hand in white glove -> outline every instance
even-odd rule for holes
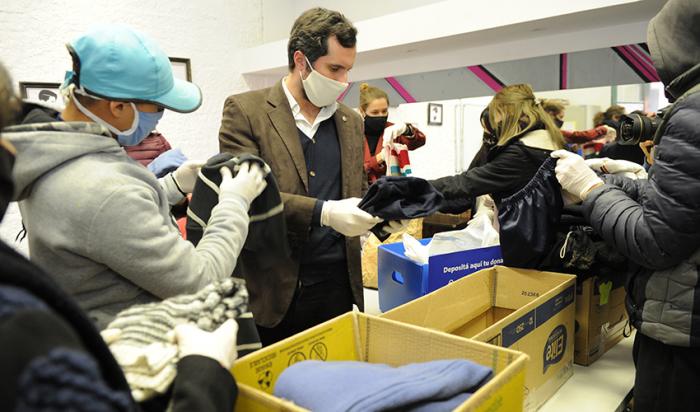
[[[175,327],[175,334],[176,342],[179,348],[180,358],[190,355],[201,355],[216,360],[226,369],[230,369],[233,362],[237,356],[237,350],[236,348],[238,325],[235,320],[229,319],[213,332],[207,332],[192,324],[181,324]]]
[[[241,164],[235,177],[232,177],[231,170],[227,167],[222,167],[220,171],[222,178],[220,189],[219,199],[221,200],[229,194],[234,193],[241,196],[250,204],[266,188],[267,183],[264,177],[264,173],[260,166],[254,162],[246,162]]]
[[[180,191],[187,194],[193,191],[199,171],[206,162],[194,160],[190,160],[185,162],[176,169],[172,174],[174,180]]]
[[[481,195],[476,198],[475,203],[475,213],[490,212],[492,215],[496,210],[496,206],[494,201],[490,195]]]
[[[589,167],[595,171],[605,174],[621,174],[632,179],[647,179],[647,173],[643,167],[636,163],[624,160],[617,160],[606,158],[597,158],[595,159],[588,159],[584,161]]]
[[[590,190],[595,187],[604,183],[595,173],[592,169],[587,166],[583,158],[576,154],[563,150],[558,150],[551,153],[551,156],[558,159],[555,171],[557,179],[565,191],[584,200]]]
[[[606,142],[610,142],[614,140],[617,136],[617,130],[609,126],[604,126],[608,132],[603,136]]]
[[[359,236],[370,230],[374,226],[382,221],[382,218],[375,217],[360,209],[357,206],[361,199],[357,198],[348,198],[348,199],[324,201],[321,213],[321,226],[329,226],[338,232],[349,237]]]
[[[410,223],[410,219],[403,219],[401,220],[397,220],[389,221],[382,227],[382,231],[391,234],[397,233],[406,229],[409,223]]]
[[[390,141],[394,141],[395,138],[403,134],[407,131],[407,127],[405,123],[397,122],[392,125],[385,128],[383,136],[384,142]]]

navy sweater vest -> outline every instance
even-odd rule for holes
[[[309,188],[309,196],[322,200],[340,200],[342,195],[341,188],[341,156],[337,130],[333,116],[321,123],[312,140],[299,130],[299,138],[304,154],[308,176]],[[329,227],[321,227],[317,225],[312,225],[308,242],[302,249],[300,259],[301,265],[324,265],[341,263],[345,261],[346,255],[344,237]]]

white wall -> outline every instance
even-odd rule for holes
[[[314,7],[322,7],[332,10],[340,11],[349,19],[354,22],[414,8],[428,4],[439,2],[444,0],[384,0],[380,1],[370,0],[356,0],[352,1],[342,0],[262,0],[263,6],[263,41],[268,42],[287,38],[294,20],[303,12]]]
[[[429,179],[454,174],[456,162],[455,158],[456,136],[455,131],[456,121],[454,113],[459,100],[439,101],[443,106],[443,124],[439,126],[433,125],[427,125],[427,103],[400,104],[394,116],[390,116],[390,121],[400,121],[416,125],[426,136],[426,144],[420,148],[410,152],[411,167],[413,176]]]
[[[202,90],[204,98],[202,108],[191,114],[166,113],[158,128],[175,147],[179,147],[191,158],[205,159],[218,152],[218,131],[223,103],[227,95],[248,90],[240,74],[239,50],[262,44],[262,0],[124,0],[117,2],[102,0],[2,0],[0,6],[0,58],[13,75],[14,81],[59,82],[63,80],[64,72],[71,67],[70,59],[64,45],[93,25],[108,22],[116,22],[128,24],[154,38],[169,56],[191,58],[193,80]],[[18,224],[17,209],[13,209],[0,226],[0,237],[4,239],[14,238]]]

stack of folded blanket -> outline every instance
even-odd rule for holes
[[[331,362],[305,361],[297,363],[287,368],[280,376],[275,384],[274,395],[284,398],[312,411],[380,411],[389,410],[412,411],[450,411],[464,402],[479,388],[491,379],[492,369],[467,360],[438,360],[429,362],[410,364],[395,368],[388,365],[348,361]]]

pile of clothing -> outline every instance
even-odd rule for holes
[[[252,315],[248,310],[248,294],[243,279],[230,278],[220,282],[210,284],[195,294],[172,297],[161,302],[133,306],[119,313],[115,319],[101,333],[124,372],[136,401],[143,401],[166,392],[176,376],[176,365],[179,358],[178,348],[175,340],[174,327],[180,324],[191,323],[206,331],[212,331],[216,329],[228,319],[235,319],[239,325],[237,341],[237,348],[239,357],[262,347],[255,326]]]

